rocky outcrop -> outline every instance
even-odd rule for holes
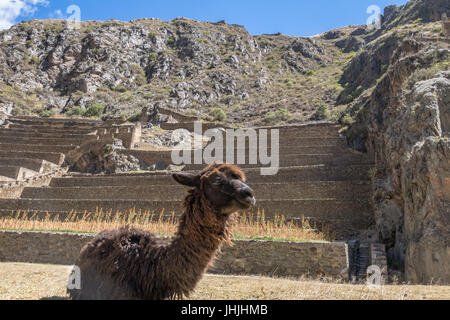
[[[348,53],[352,51],[357,51],[361,49],[365,44],[364,40],[354,36],[350,36],[352,37],[346,38],[341,40],[336,43],[336,46],[343,50],[343,52]]]
[[[108,142],[106,138],[96,143],[89,142],[85,144],[69,153],[68,157],[66,159],[66,163],[70,168],[71,171],[95,174],[104,173],[108,174],[135,171],[146,169],[144,164],[141,163],[137,158],[132,155],[123,154],[116,151],[123,149],[122,141],[117,139]]]
[[[324,39],[328,40],[332,40],[337,39],[345,35],[345,33],[339,30],[333,30],[326,32],[323,36]]]
[[[450,220],[449,210],[450,192],[450,159],[449,122],[450,88],[449,71],[438,71],[449,69],[450,50],[431,46],[425,46],[413,41],[403,41],[396,49],[391,58],[389,70],[378,82],[372,93],[362,97],[357,103],[359,112],[356,117],[356,121],[347,132],[350,144],[357,146],[363,143],[365,150],[375,155],[374,190],[375,216],[379,239],[385,243],[388,249],[388,257],[391,267],[404,268],[407,279],[417,283],[428,283],[432,281],[450,282]]]
[[[345,69],[340,81],[344,89],[338,98],[338,103],[345,104],[351,102],[366,89],[372,87],[381,76],[386,72],[395,51],[398,47],[402,40],[397,34],[393,34],[387,36],[382,39],[376,40],[367,45],[365,49],[353,59]],[[361,46],[358,42],[352,42],[350,39],[342,39],[338,44],[342,43],[343,50],[351,50],[353,45]],[[416,43],[410,43],[411,47]]]
[[[383,31],[391,29],[403,24],[414,22],[418,19],[424,22],[429,22],[441,20],[442,13],[450,12],[450,3],[446,0],[415,0],[409,2],[403,6],[399,7],[392,5],[385,8],[384,12]]]
[[[417,283],[443,282],[450,283],[450,239],[449,192],[450,146],[449,142],[450,68],[450,52],[447,45],[438,41],[430,42],[426,40],[440,35],[430,33],[423,27],[422,22],[436,21],[435,30],[442,13],[449,10],[449,2],[437,0],[423,1],[417,0],[400,7],[390,6],[385,9],[382,28],[363,37],[369,44],[346,67],[341,79],[344,89],[338,99],[338,103],[350,103],[347,110],[347,119],[354,119],[346,132],[349,145],[359,150],[373,154],[376,160],[376,165],[373,171],[374,209],[379,240],[385,244],[390,267],[405,271],[407,280]],[[404,34],[410,35],[404,40]]]

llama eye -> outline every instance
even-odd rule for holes
[[[233,174],[230,175],[232,179],[240,180],[239,179],[239,177],[237,175]]]

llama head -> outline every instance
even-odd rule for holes
[[[243,209],[248,209],[256,203],[254,192],[246,183],[246,178],[244,173],[237,166],[228,164],[219,164],[213,163],[197,174],[187,173],[174,173],[173,178],[180,184],[197,189],[208,201],[211,207],[218,213],[227,215]]]

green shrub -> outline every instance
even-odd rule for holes
[[[433,68],[429,68],[425,69],[421,69],[417,70],[410,76],[409,83],[412,85],[417,82],[418,82],[431,79],[434,77],[437,71]]]
[[[306,74],[307,76],[311,76],[316,74],[317,73],[313,70],[309,70]]]
[[[153,62],[157,60],[157,54],[152,52],[153,53],[150,53],[148,58],[149,60],[149,62]]]
[[[131,122],[137,122],[139,121],[142,114],[142,110],[136,110],[127,120]]]
[[[39,116],[44,118],[48,118],[54,116],[56,112],[56,110],[52,108],[53,109],[44,109],[39,112]]]
[[[344,89],[341,84],[337,83],[333,85],[333,89],[336,94],[340,94],[343,90],[344,92]]]
[[[84,115],[87,117],[99,117],[104,113],[105,107],[105,106],[101,104],[96,103],[92,105],[85,111]]]
[[[114,86],[113,91],[120,92],[122,92],[123,93],[127,91],[127,88],[125,86],[121,85],[115,87]]]
[[[124,92],[124,93],[120,95],[119,100],[121,102],[131,102],[134,98],[133,93],[131,91],[128,91]]]
[[[313,119],[316,120],[322,120],[326,119],[330,117],[330,111],[325,103],[322,103],[317,106],[317,110],[316,111],[313,115]]]
[[[343,94],[342,94],[340,99],[342,103],[347,104],[353,101],[354,99],[353,95],[350,93],[345,93]]]
[[[32,55],[31,60],[34,64],[38,65],[40,64],[40,60],[37,56],[33,56]]]
[[[432,32],[437,33],[441,33],[442,29],[442,27],[440,26],[436,26],[438,27],[434,27],[432,30]]]
[[[275,62],[276,61],[272,61],[266,66],[271,70],[275,70],[279,67],[279,63]]]
[[[71,108],[69,108],[66,112],[66,114],[69,116],[84,116],[86,112],[87,111],[83,108],[79,106],[75,106]]]
[[[281,121],[287,121],[291,116],[291,115],[286,108],[280,108],[279,110],[275,111],[276,112],[271,111],[267,113],[266,114],[263,121],[266,124],[274,124]]]
[[[175,39],[171,38],[169,40],[168,38],[167,44],[170,45],[174,44],[175,43]]]
[[[287,88],[292,88],[294,85],[294,81],[291,79],[285,79],[284,82],[286,84]]]
[[[145,72],[141,66],[137,64],[132,64],[131,67],[131,69],[134,75],[135,75],[135,79],[138,86],[141,86],[147,83]]]
[[[347,114],[341,119],[341,123],[344,125],[348,125],[347,126],[353,123],[354,121],[354,119],[348,114]]]
[[[369,169],[368,173],[368,177],[372,180],[374,179],[377,172],[377,169],[376,168],[372,168],[370,169]]]
[[[210,113],[212,117],[213,121],[225,121],[227,117],[226,113],[220,108],[213,108]]]

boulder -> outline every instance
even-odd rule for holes
[[[363,39],[353,36],[348,37],[350,38],[345,38],[337,42],[336,41],[336,46],[343,50],[343,52],[348,53],[353,51],[357,51],[362,48],[365,44],[365,42]]]
[[[345,33],[339,30],[333,30],[326,32],[323,36],[323,38],[327,40],[332,40],[337,39],[345,35]]]

